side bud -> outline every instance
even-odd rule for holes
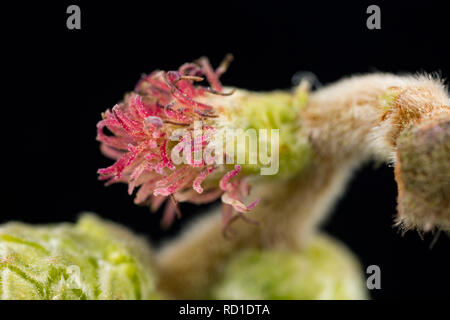
[[[444,120],[434,119],[433,121],[429,120],[402,132],[397,142],[397,163],[395,171],[395,176],[398,186],[398,223],[406,229],[417,228],[425,231],[429,231],[436,227],[447,231],[450,227],[450,120]]]

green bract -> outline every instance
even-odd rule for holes
[[[104,221],[92,215],[85,215],[75,224],[68,223],[43,226],[34,226],[13,222],[0,226],[0,298],[5,299],[155,299],[159,297],[155,290],[156,277],[152,268],[153,263],[152,254],[144,240],[137,237],[118,225]]]
[[[258,142],[267,145],[270,152],[271,148],[270,129],[279,129],[279,172],[273,177],[291,177],[303,171],[311,163],[313,154],[311,145],[306,135],[301,132],[301,123],[299,119],[299,111],[306,106],[308,94],[303,90],[299,90],[294,94],[282,91],[277,91],[261,93],[255,92],[248,92],[240,97],[238,104],[239,108],[234,110],[232,117],[235,126],[244,130],[253,129],[259,134],[259,129],[268,130],[267,141],[258,135]],[[256,165],[244,164],[242,170],[247,173],[259,173],[261,162]]]
[[[213,298],[220,299],[306,299],[366,299],[366,291],[360,267],[357,261],[347,249],[336,241],[322,235],[315,237],[305,250],[300,252],[249,249],[238,254],[225,269],[223,277],[213,291]]]

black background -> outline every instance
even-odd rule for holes
[[[152,214],[147,208],[135,206],[124,185],[105,187],[97,179],[96,170],[112,163],[100,154],[95,127],[102,112],[120,100],[125,92],[132,89],[142,73],[147,73],[155,69],[171,70],[186,62],[206,54],[215,66],[227,52],[233,53],[236,59],[222,79],[223,84],[257,90],[266,90],[291,87],[291,76],[298,70],[312,71],[324,85],[350,74],[380,70],[394,72],[440,71],[444,78],[450,76],[448,40],[448,9],[434,2],[397,1],[393,4],[375,1],[335,4],[321,1],[269,2],[224,2],[126,1],[121,3],[74,1],[70,2],[29,4],[22,3],[9,11],[4,11],[3,16],[14,17],[5,30],[3,52],[9,55],[3,61],[14,70],[14,75],[6,80],[15,90],[2,93],[13,100],[3,108],[2,127],[6,129],[3,157],[9,163],[4,169],[5,179],[0,222],[19,220],[35,223],[74,221],[81,211],[94,211],[102,216],[121,223],[148,237],[155,245],[179,232],[181,228],[212,205],[199,207],[182,203],[183,218],[167,231],[160,230],[159,224],[161,213]],[[370,292],[374,299],[448,297],[449,275],[448,236],[443,233],[431,250],[429,246],[434,236],[428,235],[422,240],[416,232],[409,232],[403,236],[392,226],[396,208],[396,188],[391,167],[369,164],[358,172],[324,226],[326,231],[346,243],[359,257],[365,267],[372,264],[380,265],[382,275],[382,289]],[[381,8],[382,30],[366,29],[366,9],[369,4],[378,4]],[[67,30],[66,25],[66,7],[74,3],[81,7],[81,30]],[[14,116],[6,116],[5,111],[13,111]]]

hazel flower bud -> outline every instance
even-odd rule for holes
[[[0,299],[17,300],[75,300],[144,299],[156,299],[160,296],[155,289],[156,278],[154,269],[152,253],[144,240],[137,237],[127,230],[113,223],[104,221],[93,215],[84,214],[76,224],[63,223],[45,226],[36,226],[15,222],[11,222],[0,226]]]
[[[323,235],[316,236],[303,251],[299,252],[278,250],[274,249],[266,250],[249,249],[237,254],[225,269],[223,276],[213,290],[213,298],[222,299],[264,299],[275,300],[279,299],[296,300],[341,299],[367,299],[367,292],[359,264],[354,256],[341,244],[334,240]]]
[[[224,207],[224,226],[256,207],[258,200],[245,204],[250,191],[250,180],[259,175],[289,178],[295,176],[311,163],[312,148],[307,137],[302,131],[299,115],[299,110],[306,105],[307,89],[301,87],[294,93],[280,91],[261,93],[233,88],[224,88],[219,80],[230,60],[229,56],[215,71],[210,65],[208,59],[203,57],[196,64],[188,62],[175,71],[155,71],[140,80],[133,91],[125,96],[124,100],[103,114],[103,118],[97,125],[97,138],[101,143],[102,153],[116,162],[110,166],[98,170],[100,180],[107,180],[107,184],[118,183],[127,183],[130,196],[137,189],[135,203],[149,205],[155,211],[167,199],[163,221],[166,225],[171,223],[178,211],[177,202],[187,201],[198,204],[209,202],[221,197]],[[208,86],[200,85],[204,79]],[[107,127],[109,136],[105,131]]]

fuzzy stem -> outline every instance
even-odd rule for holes
[[[226,240],[221,233],[221,219],[218,211],[190,227],[182,236],[168,244],[160,251],[159,258],[162,289],[176,298],[200,298],[220,273],[225,262],[242,247],[271,247],[297,249],[302,247],[326,215],[338,197],[343,193],[345,185],[355,168],[371,158],[395,163],[398,136],[404,131],[426,120],[431,121],[437,117],[450,119],[447,91],[439,82],[426,77],[401,77],[388,74],[374,74],[346,79],[311,94],[307,107],[301,110],[302,134],[307,134],[314,149],[314,160],[309,168],[296,177],[282,181],[276,180],[255,186],[252,193],[263,199],[250,215],[253,219],[259,221],[260,225],[255,226],[240,220],[231,225],[236,234]],[[450,216],[447,211],[442,216]]]

